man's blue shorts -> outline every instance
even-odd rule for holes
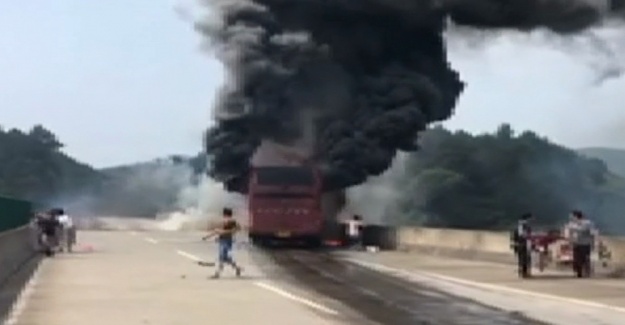
[[[219,261],[222,262],[232,262],[231,258],[230,253],[233,247],[233,242],[232,240],[220,239],[219,241],[218,239],[219,251]]]

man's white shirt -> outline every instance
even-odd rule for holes
[[[70,228],[73,227],[73,221],[68,215],[64,214],[58,217],[58,221],[66,228]]]
[[[360,227],[362,226],[362,222],[357,220],[351,220],[347,221],[347,231],[349,236],[356,236],[360,235]]]

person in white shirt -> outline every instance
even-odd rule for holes
[[[567,228],[567,236],[573,248],[573,267],[577,277],[590,277],[592,272],[591,254],[597,243],[599,234],[597,229],[593,223],[579,210],[575,210],[571,212],[572,219]]]
[[[347,221],[346,225],[346,229],[347,235],[349,242],[349,246],[353,248],[362,248],[362,230],[364,226],[362,219],[360,215],[354,215],[352,219]]]
[[[58,209],[57,212],[58,216],[57,219],[62,226],[62,231],[61,252],[65,248],[69,252],[71,252],[76,240],[76,231],[74,223],[72,218],[68,215],[67,215],[63,209]]]

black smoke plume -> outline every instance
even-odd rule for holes
[[[464,84],[448,62],[443,34],[448,19],[456,23],[484,28],[513,28],[523,30],[545,27],[561,33],[574,33],[599,22],[607,17],[620,15],[624,1],[616,2],[592,0],[212,0],[205,2],[216,16],[197,24],[197,29],[207,38],[226,68],[228,79],[215,108],[217,124],[206,133],[206,150],[212,159],[208,173],[218,181],[224,182],[229,190],[243,191],[251,157],[262,140],[268,140],[292,146],[309,146],[313,153],[310,159],[323,171],[327,190],[341,189],[364,182],[369,176],[381,174],[387,169],[398,151],[412,151],[417,149],[417,136],[429,123],[446,120],[451,116]],[[302,130],[313,125],[314,132],[307,134]]]

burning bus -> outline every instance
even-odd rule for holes
[[[250,239],[253,243],[262,245],[274,241],[298,242],[315,247],[321,245],[325,222],[325,218],[322,205],[323,188],[321,175],[314,167],[306,166],[274,166],[270,167],[254,167],[251,172],[248,189],[249,233]]]

